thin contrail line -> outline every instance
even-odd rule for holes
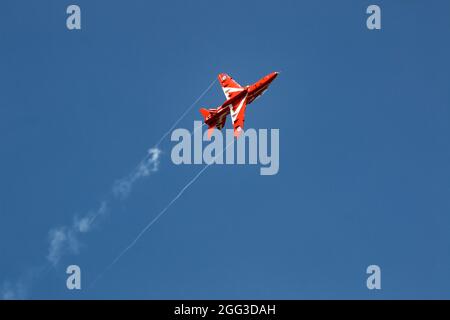
[[[91,288],[95,284],[97,280],[101,278],[103,274],[107,272],[111,268],[131,249],[152,225],[158,221],[161,217],[183,194],[202,174],[205,170],[211,166],[216,158],[222,155],[234,142],[234,138],[220,153],[216,155],[211,163],[208,164],[197,173],[179,192],[166,206],[165,208],[158,213],[158,215],[153,218],[142,230],[129,245],[125,248],[99,276],[97,276],[88,288]]]
[[[215,84],[217,80],[216,78],[215,80],[213,80],[207,88],[184,112],[175,122],[170,128],[161,138],[155,146],[158,147],[161,143],[167,136],[175,127],[187,114],[206,94],[212,87]]]

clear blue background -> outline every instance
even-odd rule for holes
[[[59,266],[31,281],[28,298],[143,298],[232,298],[450,298],[450,125],[450,3],[446,1],[157,1],[2,1],[0,7],[0,282],[15,283],[46,262],[48,230],[71,223],[74,216],[96,208],[115,180],[129,173],[145,153],[221,71],[230,73],[241,84],[250,84],[271,71],[282,71],[267,93],[247,109],[246,128],[280,128],[280,172],[274,176],[260,176],[258,166],[211,166],[132,249],[91,288],[72,293],[65,288],[65,266],[76,263],[82,268],[83,284],[87,286],[202,167],[173,165],[170,159],[171,142],[165,140],[159,173],[137,183],[127,201],[115,202],[107,219],[94,231],[82,239],[81,254],[65,257]],[[204,99],[178,126],[192,129],[192,121],[201,119],[196,108],[217,106],[225,99],[217,83]],[[382,291],[369,291],[366,287],[366,266],[377,263],[382,269]],[[366,27],[366,7],[374,3],[382,7],[382,31],[369,31]],[[82,31],[66,30],[66,7],[75,2],[82,9]]]

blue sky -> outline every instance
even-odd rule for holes
[[[2,1],[0,15],[0,290],[24,289],[25,298],[87,299],[128,298],[146,299],[247,298],[287,299],[328,298],[450,298],[450,236],[448,229],[450,222],[450,98],[448,86],[450,82],[450,3],[446,1],[227,1],[164,2],[142,1],[6,1]],[[247,108],[246,128],[280,128],[280,172],[275,176],[260,176],[258,166],[211,166],[134,246],[109,270],[104,269],[201,169],[201,165],[175,166],[169,156],[174,143],[164,141],[158,171],[134,184],[131,194],[125,200],[110,200],[108,213],[92,231],[79,238],[79,253],[64,255],[56,267],[48,267],[49,232],[93,211],[110,195],[113,182],[129,174],[140,160],[221,71],[229,73],[241,84],[250,84],[271,71],[282,72],[265,95]],[[200,103],[177,126],[192,129],[193,121],[202,119],[196,109],[220,105],[224,98],[217,82]],[[82,31],[67,31],[65,22],[67,5],[77,3],[82,9]],[[70,263],[81,266],[83,290],[67,291],[65,269]],[[376,3],[382,8],[382,31],[369,31],[366,27],[366,7]],[[369,291],[366,287],[366,268],[375,263],[382,269],[382,291]],[[102,277],[88,290],[87,286],[101,273]]]

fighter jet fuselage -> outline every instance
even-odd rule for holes
[[[253,84],[242,87],[229,76],[226,74],[219,74],[218,78],[222,87],[227,100],[219,107],[210,109],[199,109],[204,118],[205,124],[209,126],[208,135],[209,137],[213,129],[216,128],[220,130],[222,129],[225,123],[227,115],[231,113],[232,120],[235,131],[235,136],[238,136],[243,129],[244,123],[244,118],[246,105],[251,103],[265,92],[273,80],[278,76],[278,72],[273,72],[260,79],[260,80]]]

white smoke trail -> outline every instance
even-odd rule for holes
[[[48,264],[37,267],[30,268],[25,272],[23,273],[19,279],[14,282],[6,281],[0,286],[0,300],[22,300],[27,298],[30,292],[30,284],[38,280],[50,270],[49,264]]]
[[[112,196],[109,196],[101,202],[97,210],[91,211],[81,217],[75,215],[73,224],[52,229],[49,233],[49,246],[47,259],[53,267],[57,266],[63,255],[70,254],[78,254],[80,250],[80,235],[90,232],[99,218],[108,214],[110,203],[117,198],[124,200],[130,193],[134,184],[140,179],[149,176],[158,171],[159,165],[159,161],[161,150],[152,147],[148,152],[148,154],[135,168],[130,174],[114,183],[112,189]]]
[[[129,175],[115,182],[113,188],[113,195],[122,199],[126,198],[130,193],[135,182],[140,179],[148,176],[157,171],[159,167],[159,159],[161,152],[161,150],[155,147],[148,150],[148,156],[141,161]]]
[[[138,241],[150,228],[153,224],[157,222],[167,211],[184,193],[204,172],[208,168],[214,163],[216,159],[220,156],[234,143],[233,139],[223,150],[214,157],[213,161],[206,165],[194,176],[162,210],[150,221],[134,239],[125,249],[121,251],[119,255],[114,259],[110,265],[108,265],[102,273],[94,279],[94,281],[90,284],[88,288],[91,288],[103,275],[106,272],[116,264]]]
[[[67,226],[63,226],[50,230],[49,235],[49,245],[47,259],[53,267],[57,266],[63,255],[68,254],[79,254],[80,246],[79,236],[84,233],[90,232],[93,228],[94,224],[98,217],[106,215],[108,211],[108,203],[105,199],[101,203],[98,209],[90,212],[81,218],[75,216],[72,224]]]

